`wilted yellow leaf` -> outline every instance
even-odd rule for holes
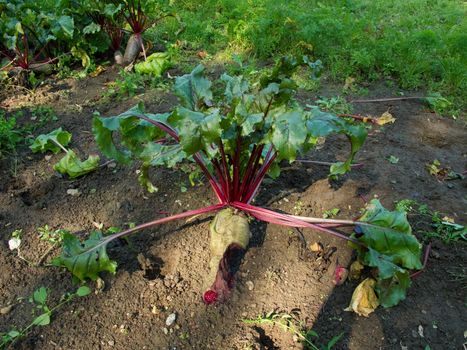
[[[105,69],[102,65],[98,65],[100,66],[97,66],[95,70],[92,73],[88,74],[92,77],[95,77],[99,75],[106,70]]]
[[[376,283],[375,279],[367,278],[357,286],[353,293],[350,305],[343,311],[353,311],[361,316],[367,317],[379,306],[379,302],[374,290],[374,288]]]
[[[442,221],[448,222],[451,223],[455,223],[455,222],[454,218],[446,216],[445,215],[442,219]]]
[[[313,252],[322,252],[324,250],[322,244],[317,242],[314,243],[309,246],[309,249]]]
[[[382,126],[383,125],[390,123],[393,123],[397,120],[387,111],[386,110],[377,120],[377,124]]]
[[[359,279],[361,275],[361,271],[363,270],[364,266],[357,260],[353,262],[350,267],[350,279],[353,280]]]

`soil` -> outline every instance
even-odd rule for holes
[[[317,344],[325,344],[335,336],[344,334],[334,349],[429,349],[460,349],[465,346],[467,325],[465,271],[464,282],[456,281],[452,271],[465,268],[466,244],[461,242],[447,244],[434,239],[426,271],[414,279],[406,300],[391,309],[379,308],[367,318],[344,311],[358,282],[348,281],[338,287],[332,282],[336,264],[347,266],[353,259],[352,251],[345,242],[308,230],[299,231],[258,222],[251,223],[253,239],[237,274],[236,286],[230,299],[222,305],[206,306],[201,299],[207,281],[209,254],[209,217],[199,217],[194,220],[175,222],[144,231],[110,245],[108,252],[118,263],[117,275],[103,274],[103,282],[91,295],[73,300],[56,311],[49,326],[33,328],[32,332],[11,347],[18,349],[303,349],[296,336],[276,325],[246,323],[241,320],[256,318],[271,311],[293,315],[297,325],[318,332]],[[187,176],[181,172],[160,169],[151,174],[160,191],[153,194],[145,193],[136,180],[136,165],[128,166],[109,164],[82,178],[70,180],[54,173],[51,166],[62,157],[33,154],[24,146],[17,155],[0,162],[0,307],[12,305],[11,311],[0,315],[0,333],[26,327],[33,318],[33,307],[27,299],[40,285],[49,288],[49,305],[56,305],[62,295],[76,289],[68,272],[46,265],[59,251],[54,247],[41,266],[34,266],[51,247],[51,243],[40,240],[37,229],[47,224],[51,229],[66,229],[82,237],[99,225],[123,227],[214,203],[214,198],[207,185],[189,186]],[[429,113],[419,100],[355,104],[353,112],[378,116],[389,110],[397,120],[394,124],[374,128],[356,160],[366,165],[331,183],[327,167],[299,163],[287,164],[278,181],[266,181],[256,204],[296,214],[321,217],[326,209],[340,208],[339,218],[357,217],[365,201],[377,196],[386,207],[392,207],[395,201],[407,198],[415,199],[466,224],[467,180],[439,181],[427,172],[426,165],[435,159],[461,173],[466,167],[467,136],[463,123]],[[92,113],[97,110],[103,115],[116,115],[142,100],[150,112],[167,112],[178,102],[171,93],[153,89],[126,101],[103,98],[107,83],[115,78],[117,70],[109,69],[99,76],[82,80],[51,80],[34,94],[13,93],[0,102],[0,107],[10,112],[20,109],[26,112],[20,122],[27,122],[29,106],[50,105],[60,117],[36,132],[48,132],[60,126],[73,134],[71,146],[82,156],[99,153],[91,131]],[[345,139],[336,137],[326,141],[323,148],[306,155],[307,159],[330,161],[343,158],[347,151]],[[17,229],[23,229],[21,253],[32,264],[19,259],[16,252],[8,249],[9,234]],[[382,84],[369,88],[369,98],[394,96],[394,91]],[[324,252],[318,255],[306,247],[315,242],[323,244]],[[298,97],[304,102],[312,101],[315,95],[303,92]],[[166,327],[166,318],[173,313],[177,314],[175,324]],[[67,189],[78,189],[79,196],[67,195]],[[397,164],[390,163],[387,158],[392,155],[400,159]],[[322,94],[334,95],[331,88]]]

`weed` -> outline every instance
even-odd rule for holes
[[[1,158],[8,154],[15,154],[17,145],[22,141],[22,135],[23,133],[21,129],[17,127],[17,116],[19,114],[7,117],[4,112],[0,109],[0,158]]]
[[[416,231],[427,238],[434,238],[442,240],[445,243],[451,243],[463,241],[467,241],[467,229],[465,226],[455,223],[453,219],[447,216],[443,215],[437,211],[433,211],[425,204],[420,203],[414,200],[406,199],[407,200],[402,200],[396,203],[396,208],[399,210],[404,210],[414,217],[420,219],[415,223]]]
[[[386,159],[392,164],[397,164],[399,162],[399,158],[393,155],[391,155]]]
[[[447,271],[450,276],[452,281],[460,283],[463,289],[467,289],[467,268],[464,266],[460,266],[456,267],[453,267]]]
[[[44,241],[46,241],[54,245],[59,243],[63,241],[63,236],[66,231],[61,229],[57,230],[51,230],[48,225],[44,225],[46,226],[40,227],[37,230],[39,234],[40,239]]]
[[[319,339],[319,335],[311,329],[310,330],[306,330],[302,323],[296,318],[296,316],[285,313],[277,313],[272,311],[263,316],[259,316],[255,319],[245,319],[241,321],[246,324],[261,325],[265,324],[267,325],[278,326],[285,331],[289,332],[299,339],[303,344],[305,349],[318,350],[331,350],[342,337],[344,333],[342,333],[334,337],[326,344],[318,346],[313,342]]]
[[[351,106],[345,99],[340,96],[335,97],[327,98],[324,97],[316,101],[315,102],[318,107],[323,110],[331,112],[337,114],[347,114],[351,112]]]
[[[338,208],[332,208],[334,209],[326,210],[323,213],[323,218],[327,219],[328,218],[335,218],[337,216],[340,211],[340,209]]]
[[[104,97],[116,97],[117,99],[121,99],[132,98],[138,94],[143,92],[147,89],[151,89],[158,88],[166,89],[167,87],[166,83],[160,78],[142,74],[130,72],[126,72],[122,70],[119,74],[121,78],[117,78],[114,83],[113,81],[109,86],[107,91],[104,95]]]
[[[13,345],[18,340],[24,337],[31,332],[32,328],[36,326],[45,326],[50,324],[52,314],[65,304],[71,302],[76,297],[83,297],[89,295],[91,291],[89,287],[83,285],[76,290],[75,292],[62,295],[59,303],[53,307],[50,307],[47,302],[48,292],[45,287],[38,288],[29,299],[29,302],[33,304],[36,312],[38,311],[41,313],[33,319],[27,326],[19,330],[14,327],[5,333],[0,333],[0,348],[3,349],[9,345]]]

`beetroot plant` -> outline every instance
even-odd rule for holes
[[[122,8],[122,14],[131,30],[131,34],[127,44],[123,59],[124,63],[128,64],[135,61],[141,51],[146,55],[143,42],[142,35],[146,30],[157,23],[164,18],[172,16],[178,19],[174,14],[170,13],[162,6],[162,2],[158,0],[113,0],[114,4]],[[158,17],[154,18],[151,17],[147,14],[157,14]]]
[[[118,116],[106,118],[96,115],[93,122],[93,130],[98,144],[105,156],[127,164],[134,160],[142,161],[141,184],[150,185],[146,170],[152,166],[175,167],[186,160],[196,163],[208,181],[218,202],[206,207],[159,219],[113,234],[105,236],[100,232],[93,232],[88,240],[82,243],[73,235],[66,235],[61,256],[55,260],[56,265],[65,266],[79,279],[96,279],[99,271],[115,272],[116,263],[110,260],[106,252],[106,245],[113,240],[169,221],[207,213],[216,213],[210,227],[211,250],[210,273],[202,299],[208,304],[226,300],[235,284],[230,262],[248,247],[250,237],[249,218],[255,218],[269,223],[323,232],[348,241],[356,250],[361,263],[370,267],[377,282],[375,288],[381,305],[387,307],[395,305],[404,298],[410,283],[410,270],[421,269],[421,246],[411,231],[405,212],[387,210],[376,200],[371,201],[358,220],[338,220],[297,216],[281,213],[251,204],[266,176],[277,178],[282,164],[294,161],[298,155],[306,153],[317,144],[318,139],[333,134],[344,134],[350,142],[350,155],[346,161],[333,164],[330,169],[331,176],[341,175],[350,170],[354,156],[364,142],[367,133],[363,127],[316,108],[304,110],[293,97],[298,86],[289,78],[299,65],[309,63],[306,57],[297,59],[288,57],[280,60],[270,74],[263,76],[257,85],[253,86],[241,76],[221,76],[226,88],[223,96],[215,97],[211,89],[213,83],[204,76],[204,67],[200,65],[189,74],[176,78],[175,91],[181,103],[171,113],[157,114],[145,113],[139,105]]]

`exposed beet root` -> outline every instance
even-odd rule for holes
[[[138,56],[142,49],[142,39],[141,34],[132,34],[129,39],[126,48],[125,53],[123,58],[123,62],[124,64],[128,64],[134,61]]]
[[[119,65],[123,65],[124,63],[124,58],[120,50],[116,50],[114,53],[114,59],[116,64]]]

